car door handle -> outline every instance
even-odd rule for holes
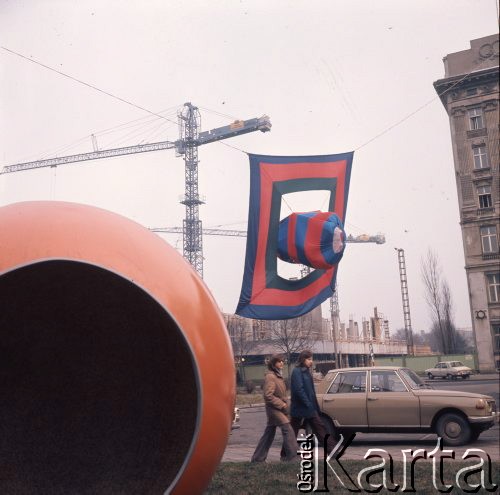
[[[324,398],[323,400],[326,402],[334,401],[335,400],[332,396],[332,398]]]
[[[374,401],[378,400],[378,398],[370,397],[368,397],[368,401]]]

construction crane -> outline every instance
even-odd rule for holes
[[[335,367],[337,368],[341,367],[341,354],[339,351],[339,347],[337,344],[337,337],[340,336],[340,320],[339,309],[338,288],[338,284],[336,281],[334,291],[330,299],[330,313],[332,329],[332,338],[334,347],[335,361]]]
[[[271,130],[270,117],[264,116],[247,120],[237,120],[229,125],[213,129],[209,131],[200,132],[200,114],[198,108],[190,103],[185,103],[183,107],[178,113],[179,133],[180,137],[176,142],[165,141],[104,150],[98,150],[93,137],[94,151],[87,153],[14,164],[3,167],[0,174],[9,173],[46,167],[55,167],[59,165],[139,153],[149,152],[175,148],[176,156],[184,156],[185,168],[185,193],[181,201],[185,208],[185,216],[182,229],[183,239],[183,255],[199,274],[203,278],[203,262],[202,223],[199,217],[199,206],[204,203],[200,198],[198,187],[198,147],[205,144],[256,131],[266,132]]]
[[[346,243],[368,243],[385,244],[385,235],[380,233],[375,235],[368,235],[364,234],[356,236],[349,235],[346,239]],[[222,236],[243,237],[247,237],[247,231],[239,230],[232,230],[213,228],[204,228],[202,231],[203,235],[215,235]],[[162,233],[174,233],[179,234],[183,232],[182,227],[160,227],[156,228],[150,228],[151,232]]]
[[[410,308],[406,270],[404,249],[400,248],[393,248],[397,251],[400,276],[401,289],[405,332],[408,352],[409,356],[414,354],[412,329],[411,322]]]
[[[384,244],[385,242],[385,236],[379,233],[375,235],[371,235],[363,234],[357,236],[353,236],[351,235],[347,236],[346,242],[353,243],[369,243]]]

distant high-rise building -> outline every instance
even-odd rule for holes
[[[470,41],[470,49],[450,54],[444,57],[445,78],[435,82],[434,86],[449,115],[465,260],[465,267],[469,291],[471,314],[480,371],[490,371],[500,367],[500,312],[499,225],[500,203],[499,164],[499,38],[497,34]]]

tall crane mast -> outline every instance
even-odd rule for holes
[[[340,335],[340,322],[339,309],[338,288],[338,284],[336,281],[334,291],[330,299],[330,313],[332,329],[332,338],[334,347],[335,361],[335,367],[340,369],[341,365],[341,355],[339,351],[337,343],[337,339]]]
[[[413,356],[413,336],[411,322],[410,308],[408,288],[404,250],[400,248],[393,248],[397,251],[400,276],[401,289],[405,332],[407,342],[408,354]]]
[[[339,333],[339,326],[340,322],[339,315],[339,311],[338,288],[337,282],[335,279],[335,286],[331,297],[330,298],[330,313],[332,329],[332,335],[333,347],[335,359],[335,368],[340,368],[339,364],[340,360],[339,356],[337,343],[337,336]],[[302,265],[300,272],[301,272],[301,278],[305,277],[311,272],[311,268],[308,266]],[[376,242],[376,241],[367,240],[369,236],[364,236],[365,240],[355,241],[353,236],[349,236],[346,240],[346,242]],[[351,240],[349,241],[349,237]]]
[[[185,217],[183,221],[183,254],[185,258],[203,278],[203,256],[202,233],[202,224],[199,218],[199,206],[204,202],[200,200],[198,188],[198,147],[197,143],[200,124],[200,115],[198,109],[189,103],[186,103],[182,111],[178,113],[179,122],[180,140],[184,143],[185,147],[183,151],[184,155],[185,169],[185,195],[181,202],[185,207]]]
[[[271,130],[271,124],[268,116],[244,120],[238,120],[229,125],[213,129],[209,131],[200,132],[200,115],[197,107],[189,103],[185,103],[178,115],[180,137],[176,142],[165,141],[104,150],[97,150],[95,139],[93,139],[94,151],[67,156],[21,163],[4,166],[0,173],[3,174],[46,167],[55,167],[59,165],[138,153],[148,152],[174,148],[178,156],[184,155],[185,167],[185,193],[182,199],[181,203],[185,205],[185,217],[183,221],[183,255],[203,278],[203,263],[202,224],[199,218],[199,206],[204,203],[200,198],[198,188],[198,146],[256,131],[266,132]]]

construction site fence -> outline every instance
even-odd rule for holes
[[[422,356],[411,356],[407,355],[379,358],[375,356],[375,366],[403,366],[411,369],[419,374],[423,374],[426,369],[433,368],[438,362],[445,361],[459,361],[474,370],[478,370],[477,354],[454,354],[450,355],[442,354],[434,354],[436,355]]]
[[[378,358],[376,355],[374,361],[375,366],[400,366],[409,368],[419,374],[423,375],[426,369],[434,367],[439,361],[459,361],[474,370],[478,370],[477,354],[454,354],[452,355],[438,354],[426,356],[410,356],[406,355]],[[253,364],[240,366],[237,365],[238,381],[240,384],[245,381],[249,380],[254,381],[257,385],[262,383],[267,367],[262,364],[257,365]],[[286,379],[289,376],[288,367],[285,363],[283,374]],[[323,364],[321,360],[316,360],[315,364]],[[290,365],[290,374],[293,369],[294,364]],[[336,367],[332,361],[332,369]]]

